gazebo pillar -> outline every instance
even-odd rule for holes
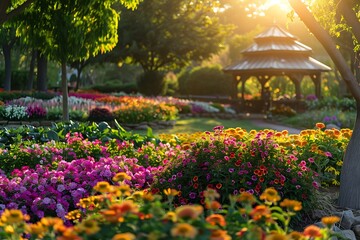
[[[295,90],[296,100],[301,100],[301,82],[303,78],[303,75],[301,74],[294,74],[290,76],[289,76],[291,80],[294,84],[295,86]]]
[[[232,84],[235,90],[236,88],[236,91],[233,91],[235,92],[231,94],[231,98],[234,100],[237,100],[238,98],[238,94],[237,89],[239,82],[239,76],[235,74],[233,76]]]
[[[317,73],[309,76],[311,77],[311,78],[314,84],[315,88],[315,95],[319,100],[321,97],[321,73]]]

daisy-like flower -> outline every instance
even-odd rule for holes
[[[132,240],[136,239],[136,236],[134,234],[130,233],[118,233],[120,234],[115,234],[117,235],[113,236],[112,240]]]
[[[96,191],[102,193],[106,193],[111,192],[111,186],[108,182],[104,181],[101,181],[99,182],[92,188]]]
[[[219,214],[213,214],[209,216],[206,219],[207,223],[208,222],[212,225],[217,225],[224,226],[226,225],[226,221],[224,217],[225,216],[223,216]]]
[[[322,237],[321,229],[318,227],[314,225],[309,225],[311,226],[306,227],[303,232],[303,235],[307,237],[315,238],[318,237]]]
[[[278,202],[281,198],[278,193],[274,188],[268,188],[260,195],[260,199],[265,201],[268,202],[274,203]]]
[[[112,180],[116,182],[121,182],[125,180],[131,180],[131,177],[127,174],[124,172],[120,172],[118,173],[114,176]]]
[[[326,216],[328,217],[323,217],[321,220],[321,222],[329,228],[330,228],[336,223],[340,221],[340,218],[336,216]]]
[[[298,201],[294,200],[284,199],[280,204],[281,207],[284,207],[291,211],[300,211],[302,208],[302,203]]]
[[[178,218],[184,218],[195,219],[199,217],[199,215],[203,213],[203,207],[200,205],[182,205],[184,206],[179,206],[175,211],[177,215]]]
[[[324,123],[320,122],[318,122],[318,124],[317,122],[315,126],[317,127],[315,128],[322,129],[326,127]]]
[[[171,230],[171,235],[174,237],[180,237],[192,239],[195,239],[198,233],[198,230],[194,227],[191,225],[187,223],[177,223]]]

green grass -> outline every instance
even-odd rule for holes
[[[180,133],[190,133],[208,131],[212,131],[215,126],[224,126],[224,128],[234,128],[239,127],[245,129],[249,131],[253,129],[258,130],[262,129],[253,124],[252,124],[250,120],[227,119],[207,118],[187,118],[185,119],[180,119],[176,121],[176,125],[172,128],[162,129],[153,129],[153,133],[156,137],[158,134],[165,133],[171,134]],[[133,133],[146,134],[146,130],[142,131],[137,130]]]

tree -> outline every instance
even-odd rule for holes
[[[153,72],[171,70],[185,66],[192,61],[201,61],[209,58],[220,51],[225,35],[230,33],[230,28],[220,24],[217,14],[214,10],[218,1],[210,0],[203,1],[183,0],[146,0],[139,4],[136,12],[130,11],[126,9],[121,9],[121,19],[119,23],[119,42],[116,50],[112,52],[114,61],[122,60],[128,63],[135,63],[141,65],[144,71],[146,81],[162,84],[157,78],[162,76]],[[151,83],[147,84],[154,87],[153,95],[158,94],[158,87]]]
[[[358,81],[345,60],[341,53],[338,49],[330,35],[319,23],[301,0],[289,0],[290,4],[301,19],[321,43],[324,47],[338,69],[349,90],[356,101],[357,105],[357,115],[352,136],[346,150],[341,173],[340,185],[339,206],[356,209],[360,209],[360,156],[360,152],[358,147],[360,142],[360,87]],[[338,2],[337,13],[343,17],[352,32],[355,39],[360,43],[360,24],[359,19],[356,14],[359,9],[359,4],[352,0],[342,0]]]
[[[11,51],[13,47],[17,40],[15,33],[16,29],[15,25],[9,23],[7,24],[3,24],[0,28],[0,43],[3,51],[5,66],[5,73],[4,86],[3,86],[5,91],[10,91],[11,89],[11,75],[12,71],[11,60]]]
[[[35,0],[27,0],[23,1],[17,0],[1,0],[0,3],[0,25],[1,25],[6,22],[21,14],[27,7],[29,7],[32,2],[37,1]]]
[[[67,63],[83,60],[95,55],[109,51],[116,45],[117,39],[118,14],[115,10],[113,6],[118,1],[114,0],[88,0],[85,5],[83,0],[37,0],[27,9],[22,16],[22,25],[19,31],[22,36],[26,36],[26,40],[30,46],[36,47],[40,54],[48,58],[57,62],[61,65],[61,70],[63,105],[63,121],[69,121],[68,96],[68,84],[66,76],[66,69]],[[125,7],[132,8],[136,7],[138,0],[120,0]]]

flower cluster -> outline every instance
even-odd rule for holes
[[[205,200],[207,204],[205,208],[199,205],[184,205],[173,209],[171,203],[173,198],[178,195],[178,191],[171,189],[164,190],[166,197],[162,202],[158,196],[145,191],[134,191],[125,183],[131,179],[127,174],[119,173],[111,179],[118,184],[112,185],[107,182],[98,182],[94,187],[94,192],[99,194],[80,199],[77,209],[67,214],[66,218],[74,222],[74,225],[66,225],[61,218],[45,217],[35,223],[26,223],[29,217],[18,210],[13,209],[4,211],[1,216],[0,227],[3,239],[20,239],[22,234],[26,232],[32,239],[130,239],[208,239],[212,240],[221,239],[227,240],[234,239],[291,239],[328,239],[337,235],[331,230],[335,223],[339,221],[338,217],[331,216],[321,219],[326,228],[321,229],[312,225],[299,232],[294,231],[289,228],[290,219],[302,208],[301,202],[287,199],[280,200],[278,193],[273,189],[266,189],[260,196],[261,202],[248,192],[230,196],[230,204],[222,207],[217,201],[219,194],[210,188],[204,192]]]
[[[301,159],[298,153],[290,151],[276,141],[277,137],[274,131],[264,131],[245,133],[240,129],[225,130],[221,127],[216,127],[213,133],[208,132],[197,141],[188,145],[184,145],[181,153],[176,154],[176,159],[164,163],[164,167],[157,176],[152,188],[152,192],[162,192],[163,189],[172,188],[181,192],[181,196],[176,200],[176,204],[204,203],[204,191],[208,188],[217,189],[223,196],[245,192],[258,195],[268,187],[274,187],[284,196],[306,202],[307,209],[313,202],[312,196],[315,190],[319,185],[316,178],[317,174],[311,167],[311,163],[307,163]]]
[[[26,113],[27,113],[30,119],[45,119],[47,114],[47,113],[46,109],[39,105],[29,105],[26,109]]]
[[[1,207],[0,211],[6,208],[13,209],[20,209],[34,218],[41,218],[45,216],[56,216],[62,218],[66,215],[69,210],[73,210],[81,198],[88,196],[91,192],[92,187],[96,185],[99,181],[110,181],[115,174],[119,172],[123,172],[132,177],[131,181],[127,181],[128,185],[135,189],[140,189],[145,188],[151,183],[153,174],[158,169],[150,167],[146,168],[137,164],[137,160],[123,156],[119,156],[112,158],[102,158],[96,162],[91,156],[84,159],[78,159],[68,162],[61,160],[56,163],[57,167],[52,170],[45,166],[37,165],[33,170],[28,167],[24,167],[18,170],[14,170],[10,178],[3,175],[0,176],[0,186],[3,186],[0,191]]]
[[[26,108],[25,106],[11,105],[7,105],[4,110],[3,115],[4,118],[10,120],[23,120],[28,118],[29,116],[26,110]]]

